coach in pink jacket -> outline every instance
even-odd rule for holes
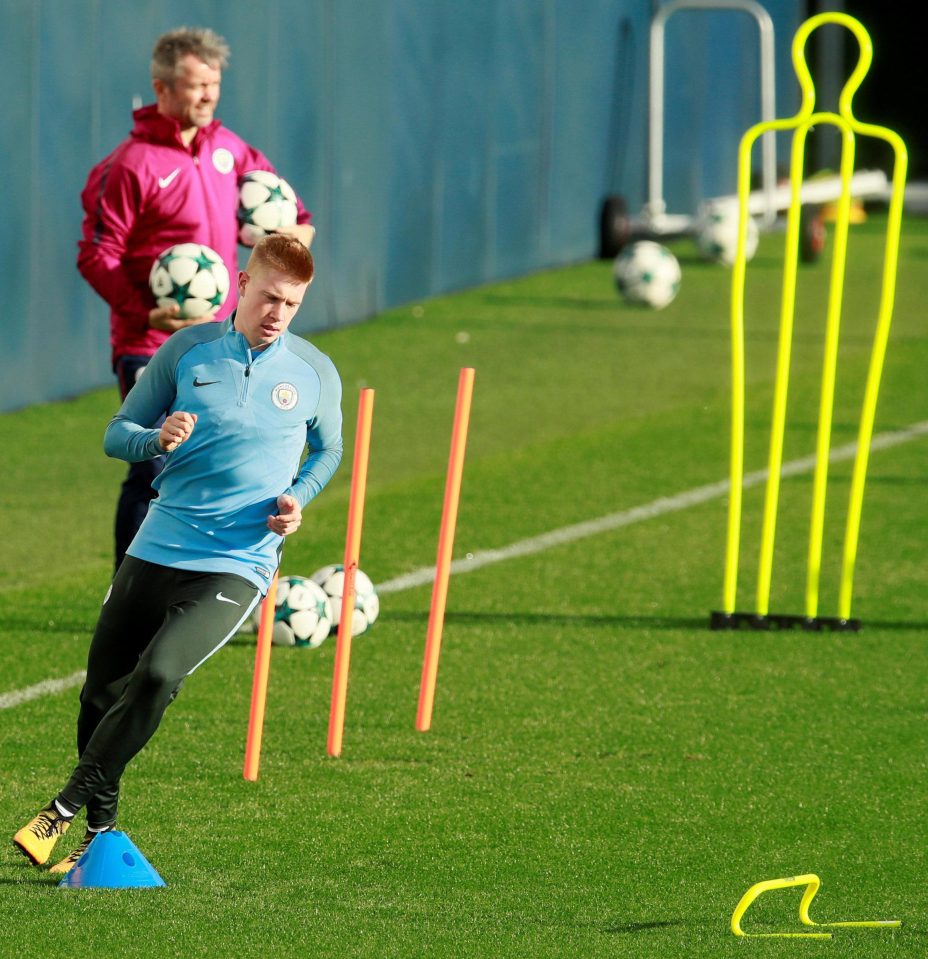
[[[220,97],[221,74],[230,53],[224,40],[211,30],[182,28],[161,36],[155,44],[151,68],[156,103],[134,111],[134,127],[128,138],[91,170],[81,198],[85,214],[78,258],[78,270],[110,307],[112,360],[123,400],[159,346],[175,331],[189,325],[223,319],[236,308],[232,295],[215,316],[179,320],[175,308],[158,308],[147,284],[153,260],[168,247],[181,242],[203,243],[221,255],[233,279],[237,274],[238,182],[244,173],[257,169],[275,172],[268,159],[213,117]],[[117,568],[155,495],[150,484],[163,465],[160,459],[131,465],[121,491],[115,522]],[[299,198],[297,224],[279,231],[294,234],[309,247],[315,234],[308,213]]]

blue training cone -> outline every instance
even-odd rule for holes
[[[113,830],[99,833],[75,865],[58,884],[58,888],[111,888],[164,887],[166,883],[124,832]]]

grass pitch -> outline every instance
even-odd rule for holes
[[[659,957],[787,956],[809,949],[840,957],[923,956],[928,942],[924,905],[926,760],[926,439],[872,455],[852,612],[865,622],[860,635],[712,633],[705,626],[721,595],[726,501],[718,499],[452,578],[432,732],[413,731],[430,587],[385,594],[376,628],[354,643],[343,757],[324,755],[335,641],[310,650],[274,650],[260,779],[248,784],[241,775],[254,652],[253,637],[238,638],[190,679],[153,741],[127,770],[120,823],[167,881],[164,890],[65,891],[7,847],[0,854],[0,955],[220,956]],[[458,368],[471,364],[477,372],[455,554],[460,558],[726,479],[729,416],[728,271],[699,261],[690,242],[674,244],[685,277],[677,301],[659,313],[631,309],[616,299],[608,263],[587,263],[390,311],[363,326],[313,337],[341,369],[346,393],[346,462],[285,552],[283,573],[306,573],[342,557],[357,395],[361,385],[377,389],[361,566],[379,583],[434,562]],[[0,417],[4,446],[0,508],[0,693],[79,671],[110,569],[112,511],[123,468],[101,454],[102,429],[118,403],[110,389]],[[72,766],[77,689],[0,710],[0,802],[9,835],[57,790]],[[928,338],[924,326],[928,225],[906,222],[897,301],[876,431],[928,420]],[[901,930],[837,930],[831,943],[734,939],[727,922],[741,894],[755,881],[815,871],[824,881],[811,913],[818,920],[902,918]],[[883,220],[876,216],[852,234],[834,433],[835,445],[854,440],[877,300]],[[777,325],[782,236],[766,234],[749,272],[747,470],[764,467]],[[786,458],[813,451],[828,262],[802,270]],[[784,481],[771,609],[801,612],[811,476]],[[850,463],[831,469],[821,612],[832,615]],[[747,931],[797,931],[798,890],[761,897],[743,920]],[[751,603],[762,489],[747,492],[739,603]]]

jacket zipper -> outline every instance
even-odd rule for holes
[[[249,393],[250,378],[251,370],[254,360],[250,348],[248,351],[248,360],[244,371],[243,386],[240,398],[239,405],[244,406],[247,404]]]

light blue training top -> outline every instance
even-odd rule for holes
[[[162,454],[155,425],[163,414],[182,411],[198,415],[190,437],[166,457],[165,467],[153,484],[158,493],[127,554],[149,562],[187,570],[231,573],[245,577],[265,593],[278,563],[283,538],[267,528],[267,517],[278,513],[277,496],[290,492],[304,508],[329,482],[342,457],[341,382],[332,361],[306,341],[286,331],[262,352],[252,352],[244,336],[233,328],[234,315],[224,322],[199,325],[175,332],[156,353],[105,431],[104,450],[109,456],[135,463]],[[307,445],[310,451],[302,467],[299,462]]]

